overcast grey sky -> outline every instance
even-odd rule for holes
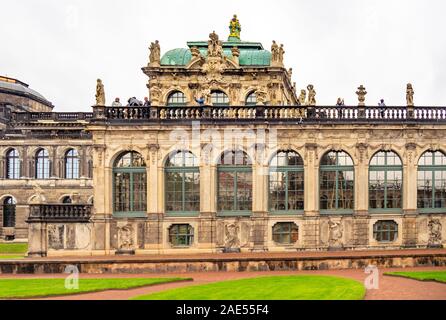
[[[125,1],[107,0],[16,0],[12,1],[0,0],[0,22],[0,74],[21,79],[54,103],[57,111],[89,111],[94,101],[96,78],[102,78],[108,103],[117,95],[126,101],[129,96],[143,97],[148,95],[146,86],[147,78],[140,69],[148,61],[148,44],[156,39],[160,41],[162,54],[171,48],[186,47],[187,40],[207,40],[208,34],[214,30],[225,40],[228,35],[228,23],[234,13],[238,14],[242,27],[241,40],[261,42],[269,50],[273,39],[285,45],[285,66],[293,68],[293,78],[299,90],[311,82],[316,88],[318,105],[334,104],[338,96],[345,98],[346,104],[357,105],[356,88],[362,83],[367,89],[366,104],[375,105],[382,96],[388,105],[405,105],[405,84],[412,81],[415,92],[415,103],[419,105],[446,105],[446,22],[444,16],[446,12],[446,1],[442,0],[311,0],[268,0],[230,0],[220,1],[200,0],[178,1],[129,0]]]

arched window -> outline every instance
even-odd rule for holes
[[[257,102],[256,95],[256,93],[254,92],[252,92],[247,95],[246,100],[245,102],[246,106],[255,106]]]
[[[431,209],[435,209],[446,208],[446,155],[439,151],[426,151],[420,158],[418,165],[417,197],[418,208],[423,209],[420,211],[425,211]]]
[[[115,162],[113,170],[113,185],[114,197],[113,205],[114,215],[131,216],[145,216],[147,208],[146,198],[147,194],[146,167],[144,160],[140,154],[132,150],[121,155]]]
[[[37,179],[49,179],[50,177],[50,163],[48,151],[45,149],[40,149],[36,154],[36,167],[35,175]]]
[[[7,179],[19,179],[20,177],[20,163],[19,154],[17,150],[15,149],[10,149],[6,154],[6,173]]]
[[[271,212],[280,211],[289,212],[303,210],[304,208],[304,172],[303,161],[299,154],[293,151],[279,151],[272,159],[270,162],[269,175],[269,204]]]
[[[391,151],[379,151],[371,159],[369,167],[369,206],[371,209],[388,210],[400,210],[402,207],[402,164],[400,159],[397,154]]]
[[[227,214],[228,215],[234,214],[238,215],[243,214],[249,214],[252,209],[252,172],[251,161],[247,154],[240,150],[235,151],[229,151],[225,152],[221,155],[219,163],[217,167],[218,175],[218,211],[223,215]]]
[[[229,106],[229,99],[227,95],[224,92],[220,91],[212,91],[211,94],[211,100],[213,105],[216,106]]]
[[[3,202],[3,227],[15,227],[16,206],[16,201],[11,197],[6,197]]]
[[[180,91],[174,91],[176,92],[171,93],[168,98],[167,101],[167,106],[185,106],[187,101],[186,102],[186,97],[184,93]]]
[[[378,220],[373,226],[373,236],[376,241],[381,242],[392,242],[396,240],[398,236],[398,225],[395,221],[391,220]]]
[[[72,202],[72,200],[70,196],[66,196],[62,198],[62,203],[65,204],[71,204]]]
[[[184,247],[193,245],[194,231],[192,226],[188,224],[173,224],[169,229],[169,241],[171,245],[176,247],[180,246]]]
[[[321,160],[320,169],[320,210],[334,210],[345,211],[348,213],[352,212],[354,205],[354,171],[353,162],[350,156],[345,151],[330,151],[323,156]]]
[[[273,241],[280,244],[292,244],[298,241],[298,227],[295,223],[291,222],[279,222],[274,225],[272,234],[273,236]]]
[[[165,172],[165,196],[166,212],[179,213],[187,212],[189,213],[193,212],[198,213],[200,209],[200,181],[199,166],[197,158],[190,152],[186,151],[177,151],[172,153],[171,153],[166,163]]]
[[[64,158],[65,166],[65,178],[68,179],[78,179],[79,177],[79,167],[80,159],[78,153],[76,149],[69,149],[65,154],[65,160]]]

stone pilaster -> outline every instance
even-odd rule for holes
[[[319,167],[317,163],[317,145],[314,143],[306,143],[305,146],[304,178],[304,211],[305,216],[313,216],[318,215],[319,205],[318,201],[320,197],[315,197],[314,195],[318,194]]]

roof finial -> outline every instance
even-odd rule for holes
[[[228,41],[240,41],[240,38],[241,26],[236,14],[235,13],[232,19],[231,19],[229,27],[230,33],[228,39]]]

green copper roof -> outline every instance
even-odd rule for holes
[[[251,42],[229,41],[227,42],[223,42],[223,51],[225,56],[230,57],[232,56],[231,49],[233,46],[238,47],[240,51],[239,62],[241,66],[270,66],[271,54],[269,51],[263,49],[262,43]],[[163,55],[161,59],[161,65],[168,66],[185,66],[191,61],[191,54],[190,49],[186,48],[175,48],[177,49],[170,50]],[[207,42],[201,41],[197,41],[195,42],[188,42],[187,44],[189,48],[196,46],[200,51],[201,55],[205,57],[207,56]]]

